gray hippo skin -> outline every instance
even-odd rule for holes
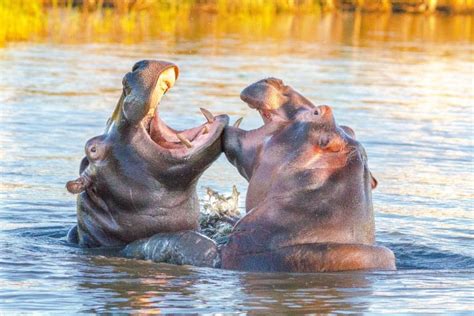
[[[182,231],[184,232],[166,233],[162,233],[154,235],[152,237],[139,240],[127,245],[121,252],[125,257],[181,265],[192,265],[194,266],[220,268],[220,255],[216,243],[207,237],[195,231]]]
[[[160,61],[140,61],[134,65],[132,71],[126,74],[123,80],[123,91],[118,103],[108,123],[104,134],[90,139],[85,146],[86,155],[81,164],[79,178],[66,184],[69,192],[79,194],[77,198],[77,224],[68,235],[70,241],[86,247],[102,247],[123,246],[131,242],[160,233],[169,233],[187,231],[198,229],[199,204],[196,189],[196,184],[200,176],[222,152],[222,144],[221,135],[229,119],[226,115],[214,116],[204,109],[207,122],[198,127],[182,131],[176,131],[166,125],[159,117],[157,107],[163,95],[173,86],[178,75],[178,67],[171,63]]]
[[[246,88],[241,95],[241,99],[260,112],[265,124],[256,130],[245,131],[236,127],[226,127],[224,134],[224,151],[228,159],[249,182],[246,200],[246,214],[234,227],[228,243],[221,248],[221,268],[254,271],[320,272],[329,271],[366,270],[370,269],[395,270],[395,259],[391,250],[375,245],[374,220],[371,191],[377,185],[368,168],[366,152],[350,128],[336,125],[330,106],[316,106],[278,79],[270,78],[258,82]]]

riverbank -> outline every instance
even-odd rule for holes
[[[306,19],[301,17],[314,16],[347,15],[347,11],[353,11],[355,16],[365,16],[369,13],[376,15],[383,21],[394,12],[410,12],[409,16],[421,16],[413,13],[426,13],[421,15],[428,17],[449,13],[472,13],[474,9],[474,0],[383,0],[379,1],[349,0],[285,1],[281,0],[269,1],[234,1],[228,0],[206,1],[139,0],[0,0],[0,45],[4,46],[7,42],[39,40],[47,38],[62,42],[91,38],[101,41],[120,42],[137,42],[143,37],[189,32],[190,19],[199,19],[204,16],[213,23],[210,27],[232,24],[232,28],[239,32],[248,30],[252,32],[267,29],[271,34],[276,20],[280,20],[283,15],[287,21]],[[461,16],[468,17],[469,24],[458,27],[472,31],[472,15],[452,14],[453,17]]]
[[[121,12],[156,9],[163,10],[197,10],[221,14],[235,14],[244,13],[249,14],[270,13],[274,14],[287,13],[314,13],[318,11],[353,11],[358,10],[366,12],[386,12],[390,11],[399,12],[431,12],[440,11],[448,13],[472,13],[474,6],[474,1],[470,0],[301,0],[297,1],[287,0],[194,0],[187,1],[170,0],[41,0],[45,6],[79,7],[86,11],[91,11],[106,8],[113,8]]]

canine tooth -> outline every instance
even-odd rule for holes
[[[193,146],[191,142],[183,135],[179,134],[176,134],[177,137],[183,145],[184,145],[188,148],[192,148]]]
[[[240,125],[243,119],[243,117],[239,117],[241,118],[237,119],[233,125],[234,128],[235,126],[237,129]]]
[[[211,123],[214,121],[214,117],[212,113],[206,109],[202,108],[200,108],[200,109],[202,113],[210,124]]]
[[[209,129],[207,125],[204,125],[203,130],[202,128],[202,133],[205,134],[209,133]]]

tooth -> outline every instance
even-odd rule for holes
[[[211,123],[214,121],[214,117],[212,113],[206,109],[202,108],[200,108],[200,109],[202,113],[210,124]]]
[[[233,127],[234,127],[238,128],[240,125],[243,119],[243,117],[240,117],[238,120],[237,119],[233,125]]]
[[[192,148],[193,146],[191,142],[183,135],[179,134],[176,134],[177,138],[179,139],[182,144],[183,144],[188,148]]]
[[[209,129],[207,125],[204,125],[203,129],[202,130],[202,134],[206,134],[209,133]]]

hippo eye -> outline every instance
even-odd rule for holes
[[[97,150],[95,146],[94,146],[92,147],[91,147],[90,151],[93,153],[95,153]]]
[[[317,109],[314,111],[314,115],[318,116],[320,114],[318,109]]]

